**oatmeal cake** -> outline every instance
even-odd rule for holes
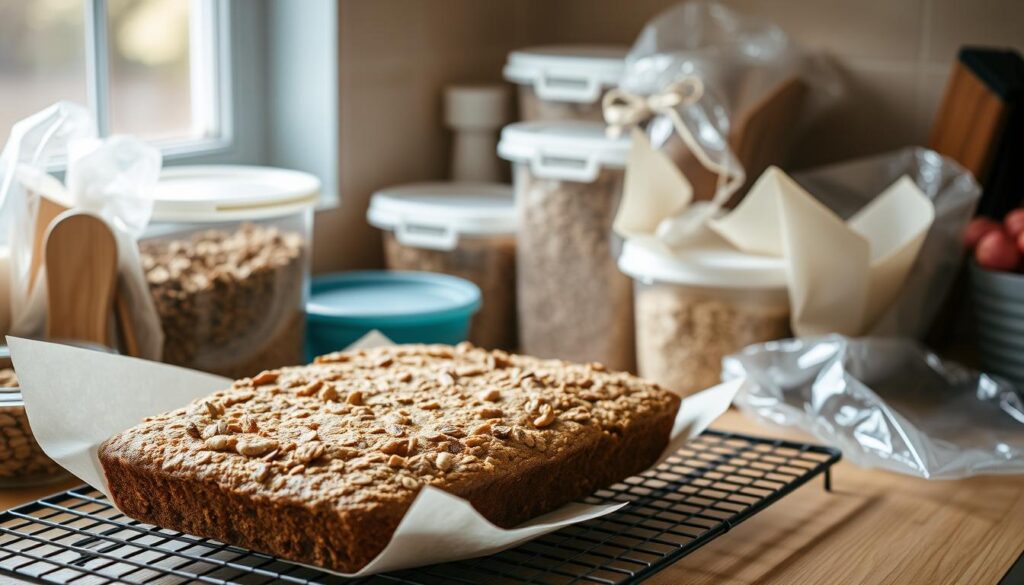
[[[112,495],[120,510],[139,520],[343,572],[357,572],[384,548],[421,486],[431,485],[468,500],[483,516],[500,526],[511,527],[650,467],[667,443],[680,399],[663,389],[625,373],[607,371],[600,364],[578,365],[462,346],[409,345],[327,355],[308,366],[266,371],[178,410],[155,416],[103,443],[99,453]]]

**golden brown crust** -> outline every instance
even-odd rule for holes
[[[598,365],[575,365],[471,348],[415,345],[327,355],[314,365],[263,373],[184,408],[154,417],[102,444],[99,454],[115,501],[122,511],[141,520],[345,572],[355,572],[381,551],[422,485],[432,485],[469,500],[487,519],[509,527],[592,493],[594,489],[643,470],[654,461],[666,443],[680,399],[662,389],[624,373],[607,372]]]

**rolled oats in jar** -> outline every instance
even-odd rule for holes
[[[51,483],[62,480],[68,476],[64,469],[45,454],[35,439],[29,424],[16,375],[13,369],[7,367],[0,369],[0,487],[23,487]],[[5,346],[0,354],[7,352]]]
[[[367,216],[371,224],[384,230],[384,247],[388,269],[446,273],[471,281],[480,288],[482,297],[481,309],[474,315],[468,339],[480,347],[516,349],[515,260],[517,219],[512,189],[508,184],[456,182],[451,183],[420,183],[385,189],[373,194]]]
[[[628,137],[607,138],[603,124],[576,122],[523,122],[504,128],[498,152],[514,163],[514,181],[520,222],[517,248],[519,343],[524,354],[582,362],[600,362],[615,370],[633,370],[634,360],[631,282],[616,267],[618,241],[611,231],[623,187],[624,168],[630,145]]]
[[[198,166],[166,169],[156,189],[153,218],[139,245],[141,262],[164,335],[163,361],[235,378],[247,376],[267,369],[304,363],[303,346],[304,306],[309,290],[309,249],[313,204],[319,194],[319,180],[305,173],[262,167],[226,166]]]
[[[673,254],[652,238],[645,237],[633,238],[626,242],[619,263],[620,268],[635,280],[635,313],[638,374],[680,394],[689,394],[720,383],[722,358],[751,344],[790,337],[790,310],[784,265],[782,259],[739,252],[710,232],[704,232],[689,242],[686,248]]]
[[[505,79],[518,85],[520,121],[556,120],[578,120],[603,121],[601,98],[607,90],[617,86],[625,68],[626,46],[566,45],[527,48],[511,52],[504,68]]]

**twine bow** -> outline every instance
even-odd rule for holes
[[[667,86],[664,90],[648,96],[638,95],[619,88],[610,89],[602,99],[603,116],[608,126],[607,131],[610,137],[618,137],[628,128],[639,125],[657,115],[662,115],[670,119],[676,132],[703,167],[717,175],[716,192],[710,204],[719,209],[742,185],[746,177],[740,168],[731,168],[726,164],[721,164],[711,159],[687,126],[679,113],[680,107],[696,104],[704,96],[705,86],[700,77],[688,76]]]

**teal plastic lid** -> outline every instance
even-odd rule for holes
[[[467,280],[448,275],[426,272],[384,271],[362,271],[326,275],[314,278],[311,287],[311,296],[306,306],[308,319],[313,322],[377,326],[404,325],[462,317],[474,313],[481,305],[481,294],[479,288]]]

